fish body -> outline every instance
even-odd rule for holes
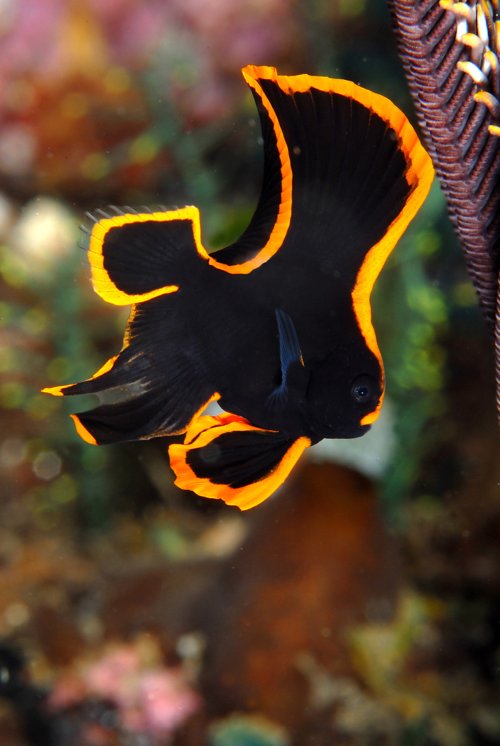
[[[128,213],[114,208],[97,216],[90,237],[89,255],[94,290],[109,302],[132,307],[122,349],[86,382],[45,389],[55,395],[114,392],[115,400],[73,417],[79,434],[89,442],[99,444],[182,433],[185,442],[169,446],[170,461],[180,486],[246,509],[263,501],[282,483],[305,448],[323,438],[362,436],[379,414],[384,392],[383,364],[371,320],[370,296],[375,280],[392,249],[425,198],[434,175],[430,160],[405,116],[389,100],[349,82],[305,75],[281,77],[274,68],[249,66],[242,71],[259,109],[264,145],[263,185],[256,211],[243,235],[228,247],[209,255],[202,243],[199,213],[195,207],[160,212]],[[214,418],[202,413],[211,401],[217,401],[225,413]]]
[[[355,319],[351,304],[342,300],[349,296],[339,282],[318,270],[316,281],[312,286],[307,264],[295,267],[284,263],[283,269],[264,266],[250,275],[238,276],[224,275],[218,270],[208,267],[206,273],[201,273],[197,283],[191,283],[184,297],[157,299],[159,318],[170,317],[169,306],[177,302],[177,329],[184,329],[182,336],[190,341],[185,354],[198,349],[198,359],[203,367],[202,376],[220,396],[218,403],[224,410],[242,416],[257,426],[281,431],[291,437],[305,435],[315,441],[323,437],[353,437],[366,431],[359,421],[378,403],[382,393],[380,361],[367,347]],[[280,332],[276,317],[277,309],[284,313],[296,331],[300,351],[290,369],[279,401],[272,394],[284,383],[280,354]],[[373,378],[373,397],[363,406],[352,402],[349,389],[360,371]],[[281,287],[276,284],[276,271],[285,278]],[[331,409],[329,424],[323,415]],[[302,280],[285,279],[287,273]]]

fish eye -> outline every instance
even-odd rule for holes
[[[360,376],[353,381],[351,388],[351,396],[354,401],[359,404],[366,404],[372,400],[376,391],[376,383],[374,379],[369,376]]]

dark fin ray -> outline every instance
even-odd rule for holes
[[[168,386],[163,386],[162,381],[154,380],[139,394],[110,404],[103,404],[91,410],[72,416],[77,426],[77,432],[86,440],[100,445],[151,438],[182,433],[210,402],[217,399],[219,395],[210,392],[210,387],[201,388],[197,379],[191,379],[185,370],[182,375],[170,380]],[[86,438],[79,428],[77,423],[90,437]]]
[[[292,177],[290,161],[277,116],[262,90],[259,79],[261,68],[247,66],[241,71],[253,94],[260,120],[263,145],[263,169],[260,195],[255,212],[248,226],[240,237],[232,245],[213,254],[213,258],[219,262],[233,267],[237,264],[240,271],[259,266],[279,249],[284,239],[291,217],[291,199]]]
[[[156,388],[147,391],[139,396],[111,404],[104,404],[94,409],[72,416],[79,434],[88,442],[93,442],[100,445],[152,438],[164,435],[176,434],[185,428],[184,416],[186,400],[176,401],[177,406],[173,408],[171,399],[165,396],[161,389]],[[90,435],[92,441],[84,436],[78,427],[78,423],[83,430]]]
[[[347,81],[303,75],[290,77],[280,76],[259,81],[278,118],[290,154],[293,176],[293,218],[284,249],[303,252],[303,245],[311,245],[311,260],[323,264],[335,255],[335,270],[353,282],[367,252],[385,236],[395,220],[406,226],[420,206],[431,184],[433,173],[431,162],[404,114],[388,99]]]
[[[279,432],[266,430],[252,426],[248,421],[234,415],[227,414],[217,417],[199,417],[187,432],[184,444],[175,444],[168,447],[171,466],[176,475],[176,484],[183,489],[188,489],[202,496],[221,499],[227,504],[246,510],[264,501],[282,484],[304,451],[312,442],[306,437],[292,439]]]
[[[119,387],[128,388],[140,385],[141,380],[147,376],[148,368],[145,360],[138,355],[133,356],[128,348],[124,348],[119,354],[112,357],[108,360],[89,378],[83,381],[72,384],[43,388],[42,392],[57,396],[66,396],[95,394]]]
[[[201,264],[200,257],[206,258],[206,253],[201,244],[199,212],[196,207],[187,207],[177,210],[157,212],[123,212],[114,206],[109,213],[100,209],[96,215],[89,215],[94,222],[91,230],[88,253],[94,290],[106,301],[119,305],[130,305],[175,292],[189,279]]]
[[[310,266],[315,268],[336,287],[336,292],[350,294],[357,324],[368,347],[383,367],[371,319],[370,297],[375,282],[385,262],[408,225],[420,208],[430,188],[434,174],[431,161],[406,117],[390,100],[348,81],[304,75],[288,77],[278,75],[273,68],[255,68],[262,71],[259,84],[280,125],[293,171],[292,220],[277,261],[282,260],[282,269],[303,266],[305,247],[310,247],[307,259]]]
[[[111,404],[104,404],[92,409],[72,416],[78,434],[87,442],[100,445],[122,442],[155,436],[165,415],[165,408],[160,392],[152,390],[134,398],[125,400]]]
[[[136,306],[129,321],[124,347],[118,356],[111,359],[91,378],[81,383],[45,390],[55,395],[92,394],[104,394],[104,402],[95,409],[75,416],[78,431],[88,442],[107,443],[133,440],[183,432],[205,407],[209,401],[219,398],[204,364],[204,355],[199,338],[177,297],[166,296]]]

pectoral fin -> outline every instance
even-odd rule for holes
[[[171,466],[176,475],[176,484],[183,489],[189,489],[201,496],[223,500],[226,504],[238,506],[242,511],[256,506],[267,498],[283,483],[302,453],[312,442],[304,436],[294,440],[277,431],[271,431],[252,426],[248,421],[234,415],[227,414],[216,417],[199,417],[188,430],[184,444],[176,444],[168,447]]]
[[[289,314],[280,309],[276,309],[275,314],[278,328],[280,357],[281,377],[281,383],[271,393],[267,400],[268,408],[272,410],[280,407],[284,407],[288,403],[290,386],[292,377],[294,379],[293,383],[300,383],[305,377],[304,375],[300,376],[300,373],[304,366],[298,335],[293,321]],[[299,373],[299,376],[293,376],[294,371]]]

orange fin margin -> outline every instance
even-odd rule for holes
[[[197,248],[200,241],[200,221],[198,209],[192,205],[180,209],[164,211],[139,213],[125,213],[103,218],[95,222],[90,234],[88,256],[91,268],[92,285],[96,293],[108,302],[117,305],[130,305],[150,300],[159,296],[176,292],[180,288],[175,284],[170,284],[152,289],[146,292],[130,294],[118,288],[105,267],[104,255],[106,238],[110,231],[138,223],[164,223],[174,221],[190,221],[193,229],[193,239]]]
[[[184,444],[175,444],[168,447],[171,467],[176,475],[175,484],[183,489],[190,490],[203,497],[223,500],[226,504],[238,507],[241,510],[247,510],[263,502],[284,482],[306,448],[312,444],[308,437],[302,437],[287,442],[280,433],[252,426],[246,419],[230,414],[214,417],[199,417],[188,430]],[[207,453],[210,459],[211,452],[223,451],[221,436],[234,434],[234,444],[236,444],[240,433],[260,433],[268,435],[270,442],[265,437],[262,445],[263,453],[273,446],[273,435],[282,445],[282,453],[267,474],[242,486],[233,486],[217,481],[217,466],[214,467],[214,476],[198,476],[189,460],[191,452],[208,448]],[[245,459],[244,448],[241,448],[241,468],[245,469]]]

